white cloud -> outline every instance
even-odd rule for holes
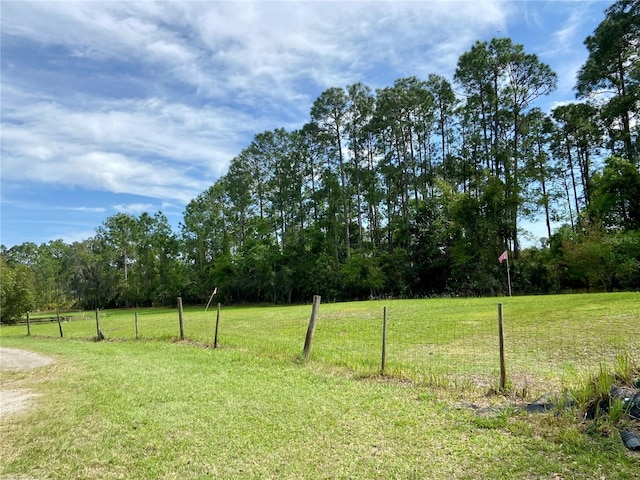
[[[573,99],[574,100],[565,100],[553,101],[550,106],[550,111],[558,107],[572,104],[577,103],[577,100]]]
[[[65,230],[51,235],[51,238],[62,239],[64,243],[71,244],[77,242],[82,242],[87,239],[92,238],[96,235],[95,229],[85,229],[83,230]]]
[[[559,80],[559,86],[561,90],[571,91],[576,84],[578,72],[586,60],[588,53],[583,43],[585,38],[584,29],[585,24],[593,23],[593,19],[589,17],[589,7],[592,2],[574,2],[569,4],[567,19],[550,35],[549,40],[544,43],[544,48],[540,55],[546,58],[563,60],[555,62]]]
[[[297,128],[308,118],[310,104],[326,88],[362,81],[375,88],[390,85],[398,77],[439,73],[451,78],[460,54],[469,49],[476,39],[500,35],[515,15],[526,14],[529,25],[541,25],[541,8],[504,0],[477,1],[328,2],[3,2],[2,33],[9,43],[26,41],[31,52],[41,56],[26,72],[18,59],[10,59],[2,79],[2,178],[11,181],[31,180],[149,196],[182,204],[201,192],[225,172],[230,159],[248,144],[253,134],[278,127]],[[553,34],[548,56],[559,55],[564,48],[581,49],[581,39],[575,25],[581,22],[582,3],[571,3],[567,21]],[[561,81],[573,84],[576,62],[562,62]],[[128,81],[137,88],[135,95],[108,89],[109,85]],[[57,61],[66,67],[52,68]]]
[[[174,203],[165,201],[163,201],[161,205],[162,212],[163,211],[174,211],[180,207]]]
[[[155,208],[153,204],[147,203],[136,203],[132,204],[120,204],[111,206],[117,211],[123,213],[136,214],[140,214],[146,212],[151,211]]]
[[[234,93],[238,102],[259,107],[261,97],[285,99],[298,95],[292,85],[303,80],[315,82],[320,89],[363,80],[371,62],[404,68],[407,74],[416,74],[431,66],[430,72],[453,68],[458,55],[480,35],[503,28],[512,6],[505,0],[470,2],[196,2],[113,2],[29,3],[27,9],[11,5],[5,11],[3,27],[8,34],[24,36],[46,45],[61,45],[84,57],[140,63],[172,79],[194,87],[202,94],[219,99]],[[425,55],[430,48],[436,48],[437,55]]]
[[[502,27],[510,9],[508,1],[496,1],[458,3],[454,2],[173,2],[8,2],[3,5],[2,29],[6,39],[31,41],[43,50],[43,60],[52,47],[57,53],[51,62],[66,62],[65,57],[77,60],[64,69],[50,69],[51,65],[35,63],[42,71],[30,75],[32,86],[25,88],[20,65],[7,69],[3,76],[2,134],[3,177],[11,181],[32,180],[150,196],[184,203],[202,191],[226,171],[229,161],[249,142],[252,135],[266,129],[301,126],[313,100],[326,88],[369,79],[375,67],[379,75],[423,75],[448,68],[452,71],[458,55],[481,33]],[[107,91],[92,92],[94,80],[119,82],[129,78],[149,94],[141,98],[119,96]],[[77,93],[63,84],[78,82],[86,74]],[[394,79],[373,78],[374,88]]]
[[[3,120],[9,129],[3,139],[10,142],[30,133],[37,133],[42,137],[55,138],[66,143],[100,145],[106,148],[151,155],[164,155],[177,161],[205,163],[228,160],[237,142],[260,126],[245,114],[222,107],[217,108],[205,106],[197,108],[156,98],[141,100],[94,100],[87,104],[67,105],[47,100],[39,101],[35,99],[21,103],[5,96]],[[55,153],[47,148],[49,142],[30,143],[30,155],[40,159]]]
[[[238,150],[238,145],[248,140],[255,127],[254,121],[243,114],[222,109],[196,108],[181,104],[168,103],[159,99],[131,100],[83,105],[76,108],[45,100],[21,102],[14,98],[4,102],[3,109],[2,147],[4,179],[16,181],[27,179],[49,183],[53,182],[119,192],[142,194],[186,202],[206,188],[225,171],[228,163]]]
[[[103,213],[107,211],[107,209],[103,207],[89,207],[85,206],[71,207],[48,203],[50,204],[45,204],[37,202],[27,201],[19,201],[2,199],[2,205],[25,210],[36,209],[41,211],[44,210],[50,210],[67,211],[85,213]]]
[[[96,213],[103,213],[107,211],[106,208],[102,207],[90,207],[82,206],[80,207],[76,207],[68,208],[68,210],[81,212]]]

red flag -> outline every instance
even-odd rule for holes
[[[501,263],[508,258],[507,250],[505,250],[500,256],[498,259],[499,262]]]

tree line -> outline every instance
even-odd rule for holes
[[[440,75],[397,79],[393,85],[375,90],[362,83],[326,89],[313,103],[308,123],[294,132],[280,128],[259,133],[231,162],[227,173],[187,205],[179,232],[173,232],[164,214],[114,215],[97,228],[95,237],[68,245],[59,240],[38,246],[29,242],[1,251],[2,320],[13,318],[28,309],[75,305],[89,308],[127,306],[173,305],[178,294],[187,302],[206,302],[215,286],[223,302],[305,302],[316,293],[331,301],[387,296],[416,297],[435,295],[495,295],[506,291],[506,274],[496,258],[507,249],[515,294],[640,288],[640,148],[638,142],[640,99],[640,1],[618,0],[605,11],[605,19],[584,42],[590,55],[577,75],[577,101],[556,107],[548,114],[536,107],[536,101],[556,89],[557,76],[550,67],[507,37],[477,42],[459,58],[452,81]],[[547,236],[537,244],[523,249],[523,222],[543,219]]]

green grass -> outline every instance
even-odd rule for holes
[[[57,323],[32,325],[32,338],[26,338],[26,326],[0,328],[2,346],[28,349],[54,357],[56,363],[30,372],[3,372],[2,388],[27,388],[40,394],[30,411],[0,420],[0,476],[11,478],[95,479],[124,478],[174,479],[191,478],[285,479],[390,478],[637,478],[640,456],[626,451],[617,435],[587,434],[573,411],[528,416],[512,408],[502,408],[487,417],[478,416],[467,404],[506,406],[512,399],[487,395],[479,377],[495,383],[497,300],[504,303],[508,370],[514,384],[522,380],[551,388],[568,377],[579,377],[592,361],[603,365],[617,346],[638,354],[639,294],[372,302],[321,305],[311,361],[299,361],[311,306],[222,308],[219,350],[212,350],[215,310],[189,309],[185,312],[185,331],[188,341],[180,342],[176,309],[139,311],[140,340],[134,340],[133,311],[101,311],[101,324],[109,341],[94,343],[95,321],[93,314],[63,324],[65,338],[58,338]],[[389,376],[378,377],[379,343],[383,305],[389,309]]]
[[[383,306],[388,309],[387,374],[416,381],[466,386],[470,384],[484,388],[495,386],[499,378],[497,303],[503,302],[507,376],[513,388],[533,394],[559,387],[570,379],[598,368],[601,362],[613,362],[623,350],[637,359],[640,355],[640,321],[640,293],[570,295],[501,298],[402,300],[321,304],[312,349],[312,360],[348,369],[362,375],[373,375],[380,371]],[[222,307],[219,328],[219,344],[221,348],[234,348],[273,358],[294,359],[302,353],[311,305],[267,307]],[[138,311],[139,338],[143,341],[154,340],[174,341],[179,339],[178,311],[174,309],[146,309]],[[215,307],[205,313],[202,307],[184,309],[185,339],[201,345],[211,345],[214,339],[216,312]],[[129,340],[135,338],[134,310],[100,311],[100,327],[109,340]],[[95,312],[75,313],[71,320],[62,323],[64,338],[92,340],[96,335]],[[58,338],[60,333],[56,321],[31,325],[32,336]],[[26,326],[2,328],[3,337],[25,336]]]
[[[447,391],[418,385],[352,377],[314,364],[302,364],[261,357],[237,350],[214,351],[182,344],[158,342],[89,342],[12,339],[9,346],[34,349],[57,358],[55,364],[33,372],[9,374],[2,382],[20,382],[42,393],[35,410],[2,421],[2,474],[25,474],[38,478],[454,478],[551,478],[555,475],[571,478],[591,478],[599,470],[609,478],[634,478],[639,460],[626,454],[616,439],[585,436],[571,418],[529,417],[509,411],[481,421],[471,410],[457,406],[459,400]]]

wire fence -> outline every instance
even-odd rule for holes
[[[311,361],[347,369],[363,376],[380,374],[412,380],[489,387],[498,385],[501,378],[497,299],[437,299],[433,300],[398,300],[324,304],[320,306],[310,354]],[[553,297],[517,297],[504,299],[504,367],[509,385],[534,391],[560,385],[570,376],[595,371],[603,364],[612,364],[623,355],[640,364],[640,294],[592,295]],[[180,327],[178,309],[155,309],[84,312],[37,323],[30,321],[28,333],[32,336],[95,340],[102,336],[109,341],[148,340],[192,342],[206,348],[235,349],[278,358],[300,359],[310,319],[311,305],[276,307],[227,307],[213,305],[206,311],[202,308],[186,308],[182,314],[183,323]],[[383,311],[387,310],[385,362],[383,367]],[[23,330],[24,325],[9,328]]]

